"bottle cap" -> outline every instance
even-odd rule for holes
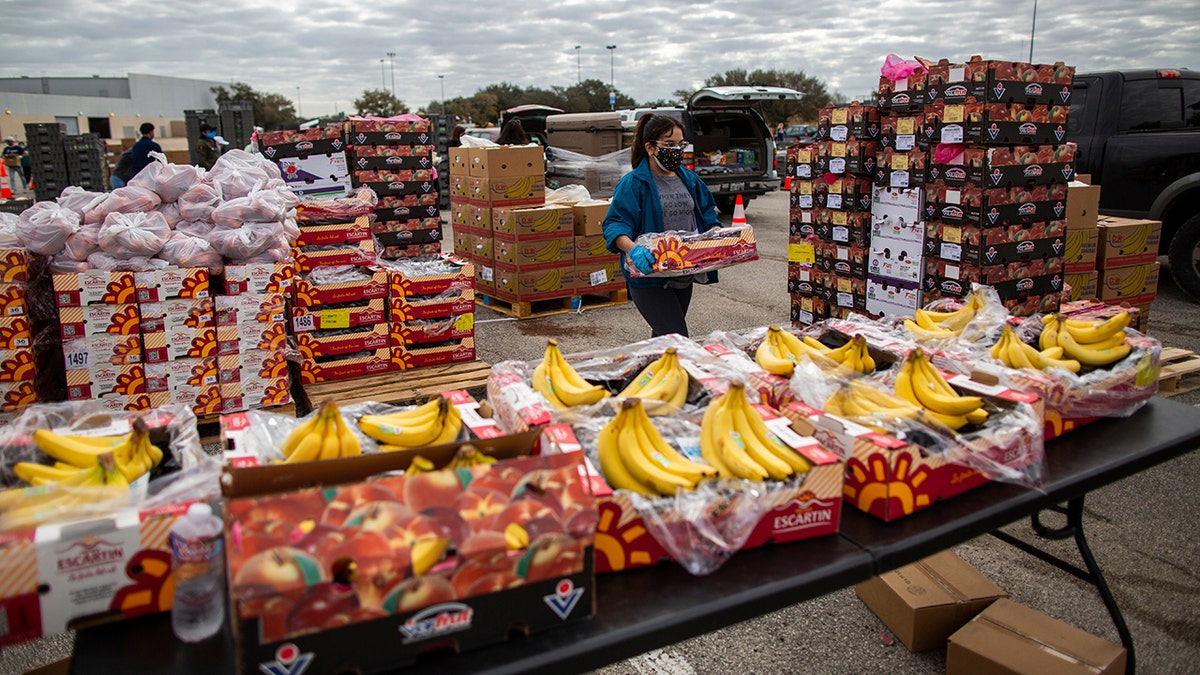
[[[187,512],[187,516],[190,518],[195,518],[208,517],[212,515],[212,508],[207,502],[197,502],[190,506]]]

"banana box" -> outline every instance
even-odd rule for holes
[[[471,210],[471,206],[465,201],[452,201],[450,209],[450,221],[451,225],[456,231],[462,228],[471,227],[471,222],[470,216]]]
[[[494,293],[494,288],[495,269],[492,260],[476,259],[475,287],[477,291],[481,293]]]
[[[398,246],[383,246],[378,249],[378,255],[381,260],[400,260],[412,258],[439,255],[442,251],[442,242],[433,242],[435,243],[417,244]],[[377,235],[377,240],[384,235]],[[440,238],[440,231],[436,232]],[[434,232],[429,232],[431,237]]]
[[[141,323],[142,334],[168,331],[187,328],[195,329],[216,327],[215,304],[213,297],[202,299],[175,299],[138,305]],[[243,296],[217,296],[221,298]]]
[[[232,326],[246,324],[283,322],[286,318],[287,296],[283,293],[265,293],[261,294],[247,294],[236,296],[218,296],[215,303],[216,315],[215,319],[217,327]]]
[[[437,295],[400,297],[392,297],[389,301],[389,322],[400,323],[418,319],[435,319],[466,314],[474,311],[475,303],[475,290],[467,288],[459,290],[451,289]]]
[[[492,145],[480,147],[472,147],[468,149],[468,174],[474,177],[516,177],[545,174],[544,150],[539,146],[533,145],[522,146]]]
[[[502,207],[535,206],[545,203],[545,181],[543,173],[534,175],[498,177],[473,177],[468,180],[468,200],[473,205],[488,207]]]
[[[1064,271],[1068,274],[1085,273],[1096,269],[1099,239],[1099,228],[1071,229],[1068,220],[1068,225],[1065,236],[1064,259]]]
[[[137,305],[132,303],[60,307],[58,311],[61,339],[68,340],[88,336],[109,334],[116,335],[137,335],[140,331],[140,314]]]
[[[463,228],[456,227],[453,231],[452,238],[452,250],[455,255],[464,257],[470,259],[473,255],[471,249],[471,234]]]
[[[474,336],[474,313],[468,313],[439,319],[431,319],[392,323],[390,327],[391,348],[414,345],[455,341]]]
[[[298,277],[294,284],[294,299],[297,307],[314,307],[352,303],[358,303],[378,298],[388,298],[388,279],[387,272],[380,268],[368,267],[359,270],[361,278],[351,281],[336,283],[318,283],[306,277]]]
[[[457,203],[465,203],[468,196],[469,184],[469,176],[464,173],[456,172],[456,168],[452,162],[449,180],[450,192],[450,197],[452,204]],[[465,163],[463,169],[465,172]]]
[[[26,299],[26,283],[0,283],[0,317],[7,317],[24,316],[28,314],[28,309]]]
[[[117,335],[103,334],[62,341],[62,345],[65,368],[70,369],[88,368],[94,365],[115,365],[143,363],[143,336],[137,334],[131,335]]]
[[[508,301],[532,302],[542,300],[569,297],[574,294],[574,262],[554,267],[534,270],[512,270],[497,266],[494,270],[494,288],[496,297]]]
[[[160,332],[146,333],[141,335],[146,363],[162,363],[182,359],[189,359],[213,357],[217,354],[219,346],[217,329],[210,327],[195,328],[184,326]]]
[[[494,237],[514,241],[559,238],[565,234],[573,236],[573,212],[569,206],[548,205],[531,208],[496,207],[492,209],[491,229]]]
[[[345,356],[321,358],[320,359],[306,358],[301,361],[300,375],[302,384],[312,384],[329,381],[342,380],[392,371],[392,357],[390,348],[384,348],[371,352],[358,353]]]
[[[605,293],[622,290],[626,287],[625,281],[620,269],[619,259],[615,258],[608,262],[594,262],[589,260],[585,263],[576,263],[573,272],[573,281],[575,293],[579,295],[598,293]]]
[[[393,370],[405,370],[415,368],[472,361],[476,360],[476,353],[473,337],[466,337],[460,340],[452,340],[440,343],[416,345],[404,345],[392,348],[392,360]]]
[[[296,336],[297,348],[303,358],[316,358],[337,356],[365,351],[372,351],[390,346],[388,324],[377,324],[353,329],[339,329],[331,331],[317,331],[300,333]],[[277,349],[282,349],[282,343]]]
[[[158,302],[174,298],[191,299],[200,299],[210,297],[209,269],[204,267],[195,267],[185,268],[172,265],[134,274],[137,303]]]
[[[262,350],[273,351],[285,349],[287,341],[287,333],[286,322],[282,321],[245,323],[234,326],[222,326],[217,329],[217,355],[238,353],[248,350]]]
[[[98,398],[103,395],[114,394],[127,397],[145,393],[145,369],[141,364],[126,365],[92,364],[90,368],[66,369],[66,400],[88,400]]]
[[[296,262],[290,260],[276,263],[253,263],[234,265],[226,265],[224,269],[225,295],[258,294],[272,292],[288,293],[297,274]]]
[[[486,234],[490,236],[492,229],[492,209],[490,205],[486,204],[477,204],[473,203],[468,207],[467,221],[467,225],[475,234]]]
[[[762,513],[740,550],[754,549],[769,543],[777,544],[836,534],[839,529],[846,467],[836,455],[823,449],[812,433],[809,423],[803,420],[795,422],[779,415],[767,406],[754,406],[770,430],[783,442],[814,465],[799,484],[763,483],[764,489],[757,502]],[[586,458],[582,445],[569,425],[553,424],[542,428],[540,447],[544,455],[564,454],[583,457],[590,489],[599,499],[600,520],[597,527],[595,564],[597,572],[616,572],[655,564],[671,559],[668,550],[657,540],[624,491],[613,491],[596,465]],[[662,511],[663,519],[680,529],[703,528],[706,523],[689,524],[687,516],[666,506]],[[700,450],[683,447],[685,453],[698,455]]]
[[[127,304],[136,302],[136,289],[133,272],[112,272],[100,270],[89,270],[82,272],[74,273],[54,274],[52,278],[56,307],[76,307],[97,304]]]
[[[1102,270],[1151,263],[1157,259],[1160,244],[1162,223],[1158,221],[1129,219],[1103,215],[1099,220],[1099,236],[1097,256],[1097,267]]]
[[[32,380],[25,379],[13,381],[0,381],[0,411],[5,413],[21,411],[30,404],[37,402],[39,398],[37,388]],[[0,636],[1,643],[4,636]],[[3,604],[1,599],[0,604]]]
[[[354,328],[378,324],[387,323],[387,312],[386,301],[382,298],[376,298],[363,302],[324,309],[309,307],[293,307],[291,311],[291,320],[292,332],[297,334],[310,331]]]
[[[367,240],[371,235],[370,217],[364,215],[349,221],[316,225],[303,225],[299,227],[300,233],[295,243],[297,247],[350,244]]]
[[[572,205],[573,219],[573,230],[575,235],[587,237],[596,236],[602,236],[602,226],[610,204],[610,200],[586,200]]]
[[[469,244],[471,255],[474,259],[486,261],[490,263],[494,262],[494,240],[490,233],[485,235],[477,234],[473,234],[469,235]]]
[[[568,231],[555,233],[563,235],[552,238],[540,239],[527,239],[509,240],[497,232],[492,245],[492,258],[497,268],[510,270],[529,271],[559,267],[566,263],[575,263],[572,232]]]
[[[593,263],[606,262],[619,259],[619,254],[612,253],[608,248],[603,234],[591,235],[583,235],[575,234],[573,243],[575,260],[580,263],[584,262]]]
[[[65,632],[72,621],[86,617],[125,618],[168,611],[172,605],[171,558],[167,534],[176,519],[186,513],[191,501],[142,511],[132,508],[99,518],[64,525],[50,524],[0,536],[0,577],[7,581],[0,590],[0,622],[7,628],[0,636],[0,647]]]
[[[1069,302],[1097,298],[1098,284],[1098,273],[1095,269],[1089,272],[1084,272],[1070,273],[1066,275],[1065,280],[1066,285],[1069,290],[1069,297],[1063,299]]]
[[[332,247],[317,247],[293,248],[293,254],[299,274],[306,274],[319,267],[344,266],[364,266],[373,264],[377,257],[373,239],[369,239],[351,244]]]
[[[217,356],[218,380],[221,384],[240,381],[244,379],[275,379],[288,376],[288,363],[285,352],[272,350],[246,350],[236,354],[225,354]]]
[[[1107,303],[1121,302],[1133,305],[1147,305],[1153,302],[1156,296],[1160,267],[1158,262],[1115,268],[1102,268],[1099,272],[1098,289],[1099,299]]]
[[[1078,176],[1068,185],[1067,200],[1067,226],[1068,230],[1096,229],[1098,225],[1098,213],[1101,187],[1097,185],[1091,185]]]

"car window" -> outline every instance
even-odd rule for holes
[[[1067,127],[1068,132],[1073,134],[1082,131],[1085,121],[1085,112],[1087,108],[1088,93],[1089,89],[1088,85],[1076,83],[1071,93]]]
[[[1185,109],[1184,114],[1186,127],[1200,127],[1200,81],[1190,80],[1183,81],[1183,92]]]
[[[1184,115],[1183,88],[1173,83],[1169,86],[1160,86],[1160,80],[1125,81],[1118,121],[1118,132],[1179,128],[1183,126]]]

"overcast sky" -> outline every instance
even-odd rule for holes
[[[383,81],[392,88],[386,52],[394,52],[395,92],[414,110],[442,97],[470,96],[481,86],[504,81],[523,86],[569,86],[577,80],[577,55],[582,78],[610,79],[610,55],[615,63],[615,86],[640,102],[671,97],[676,90],[697,88],[705,78],[734,68],[802,70],[850,97],[860,97],[878,84],[879,67],[888,53],[963,60],[974,54],[1013,60],[1027,60],[1034,0],[898,0],[822,2],[746,0],[605,2],[601,0],[492,0],[486,3],[437,1],[237,0],[199,3],[171,0],[0,0],[0,76],[121,76],[131,72],[250,83],[254,88],[295,97],[299,85],[301,110],[307,116],[352,109],[349,102],[367,88],[381,87],[381,59],[385,59]],[[1033,61],[1063,61],[1085,70],[1140,67],[1200,67],[1200,0],[1039,0]]]

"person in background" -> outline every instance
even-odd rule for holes
[[[630,296],[639,312],[652,329],[652,337],[672,333],[689,336],[686,316],[695,283],[716,283],[716,271],[680,277],[631,277],[625,268],[627,257],[644,275],[652,272],[654,257],[650,250],[634,242],[642,234],[669,231],[706,231],[720,224],[715,201],[709,189],[694,172],[682,166],[685,143],[682,122],[672,117],[648,114],[638,120],[631,152],[632,171],[621,178],[616,187],[602,227],[608,249],[619,254]]]
[[[110,184],[113,189],[124,187],[131,178],[135,175],[132,171],[133,166],[132,155],[132,147],[121,153],[115,166],[110,176]]]
[[[22,170],[22,160],[26,153],[25,147],[17,142],[13,136],[7,136],[4,140],[5,146],[2,151],[4,164],[8,173],[11,186],[15,189],[17,185],[16,179],[20,178],[20,190],[26,190],[28,185],[28,180]]]
[[[140,127],[141,138],[131,147],[132,173],[134,177],[151,162],[149,155],[151,151],[162,153],[162,147],[153,140],[155,135],[155,125],[149,122],[145,122]]]
[[[503,145],[525,145],[530,143],[529,137],[518,119],[511,119],[504,125],[498,138],[497,143]]]
[[[448,147],[461,147],[461,137],[465,134],[466,128],[462,125],[456,125],[452,131],[450,139],[448,143]]]
[[[197,165],[206,170],[211,170],[216,161],[220,155],[220,149],[216,140],[216,132],[214,128],[207,123],[201,123],[199,130],[200,136],[196,150],[197,161]]]
[[[27,150],[21,157],[21,165],[23,177],[27,188],[30,186],[31,176],[31,158]]]
[[[777,144],[784,142],[784,136],[785,126],[783,122],[779,122],[777,126],[775,132],[775,140]]]

